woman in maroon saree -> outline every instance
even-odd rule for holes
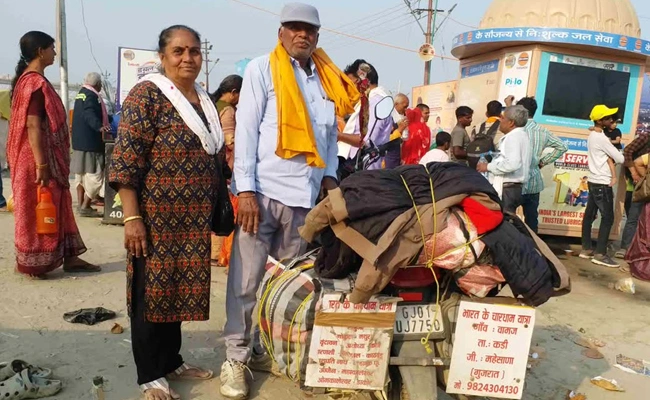
[[[631,245],[628,250],[625,256],[625,261],[629,264],[631,274],[636,278],[650,282],[650,203],[646,203],[639,217],[637,229]],[[645,154],[634,161],[634,167],[640,176],[646,176],[648,165],[649,154]]]
[[[55,56],[54,39],[44,32],[32,31],[24,35],[20,41],[21,56],[16,69],[16,75],[12,84],[12,112],[7,147],[7,156],[10,167],[12,190],[14,199],[16,263],[17,272],[39,278],[63,265],[66,272],[95,272],[100,270],[98,266],[91,265],[78,258],[86,249],[78,230],[73,214],[69,180],[70,170],[70,140],[64,106],[54,88],[43,75],[46,67],[53,64]],[[44,235],[36,233],[36,211],[38,191],[42,187],[47,187],[51,193],[57,214],[58,231],[54,234]]]

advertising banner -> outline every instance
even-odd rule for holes
[[[514,27],[512,28],[484,29],[467,32],[456,36],[452,42],[452,48],[456,48],[461,46],[475,44],[501,42],[514,42],[518,41],[529,42],[574,44],[611,49],[620,50],[650,56],[650,41],[616,34],[583,30],[558,28]]]
[[[455,112],[458,87],[458,81],[450,81],[424,86],[414,87],[412,93],[412,102],[411,107],[415,107],[418,104],[422,103],[430,106],[430,117],[428,123],[433,135],[441,131],[445,131],[449,132],[456,124]]]
[[[498,91],[498,86],[497,82],[499,66],[500,64],[499,59],[468,66],[461,68],[461,79],[459,83],[458,95],[456,103],[456,106],[468,106],[474,110],[474,127],[468,130],[476,129],[485,119],[485,115],[487,103],[497,99]]]
[[[118,50],[119,54],[117,87],[116,96],[116,111],[121,110],[121,106],[130,91],[144,75],[154,72],[159,62],[158,52],[153,50],[148,50],[120,47]]]
[[[637,122],[636,133],[650,132],[650,73],[646,73],[644,76],[643,88],[640,102],[639,111]]]
[[[499,88],[499,93],[497,100],[501,101],[512,94],[515,98],[515,101],[527,96],[527,92],[532,62],[532,51],[527,51],[523,52],[511,53],[506,54],[503,63],[503,71]]]

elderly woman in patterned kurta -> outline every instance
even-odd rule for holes
[[[163,73],[148,75],[132,89],[124,104],[109,176],[110,184],[117,189],[123,203],[126,247],[128,251],[127,279],[128,283],[127,296],[131,320],[133,352],[138,374],[138,383],[147,400],[167,400],[180,398],[169,386],[168,379],[211,379],[213,372],[184,364],[181,354],[181,321],[203,321],[209,318],[210,294],[210,222],[218,185],[217,171],[218,165],[217,155],[223,144],[223,136],[216,109],[206,92],[195,82],[202,64],[199,33],[185,26],[173,26],[162,32],[158,43]]]

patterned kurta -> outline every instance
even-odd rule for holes
[[[218,185],[216,157],[206,154],[198,137],[189,129],[173,106],[157,87],[152,82],[143,82],[133,88],[123,105],[121,119],[109,174],[109,181],[114,188],[119,184],[129,185],[137,189],[140,212],[146,225],[149,248],[145,273],[145,318],[152,322],[200,321],[209,319],[210,289],[210,260],[211,240],[210,219]],[[129,258],[127,266],[127,298],[130,315],[133,271],[133,260]],[[204,122],[205,117],[200,107],[195,107]]]

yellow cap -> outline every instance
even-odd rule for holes
[[[607,106],[603,105],[596,105],[592,110],[590,114],[590,119],[593,121],[598,121],[609,116],[612,116],[617,113],[619,109],[617,108],[608,108]]]

